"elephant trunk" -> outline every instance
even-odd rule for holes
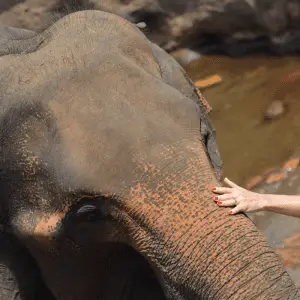
[[[175,163],[170,163],[166,168],[160,168],[153,164],[144,164],[144,178],[130,191],[124,212],[124,222],[129,230],[130,244],[139,252],[145,256],[161,279],[168,299],[300,299],[299,295],[295,286],[276,255],[262,235],[251,221],[243,215],[228,215],[227,209],[218,207],[213,200],[213,195],[208,187],[219,185],[208,160],[194,155],[184,156],[185,151]]]

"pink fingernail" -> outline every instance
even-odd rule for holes
[[[230,214],[233,214],[233,211],[230,211]]]
[[[217,189],[215,187],[211,189],[213,190],[213,191]]]
[[[219,205],[223,203],[221,202],[216,203],[219,204]]]
[[[218,200],[218,197],[214,197],[214,200]]]

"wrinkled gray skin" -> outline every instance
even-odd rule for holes
[[[0,28],[0,55],[2,56],[10,54],[26,53],[28,51],[32,51],[30,50],[36,48],[37,42],[32,42],[32,37],[36,36],[35,32],[29,30],[16,28],[3,25],[1,25]],[[39,39],[35,39],[35,41],[37,40]]]
[[[1,47],[0,113],[0,214],[1,228],[0,267],[0,300],[21,299],[94,300],[143,299],[300,299],[299,294],[280,262],[259,231],[244,215],[230,216],[212,201],[212,195],[208,187],[220,184],[216,175],[220,173],[221,163],[215,142],[214,130],[206,115],[193,86],[180,66],[166,53],[148,41],[137,27],[121,18],[111,14],[93,11],[77,12],[64,18],[40,34],[11,30],[12,38],[3,31]]]

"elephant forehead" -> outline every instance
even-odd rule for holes
[[[165,159],[162,155],[170,145],[177,145],[176,149],[186,149],[187,141],[199,139],[200,131],[200,113],[196,103],[163,81],[159,68],[148,41],[142,33],[131,24],[116,16],[94,12],[83,12],[67,17],[48,29],[45,35],[45,41],[37,51],[25,55],[9,56],[0,62],[5,72],[9,73],[8,79],[0,84],[3,100],[3,113],[10,108],[37,101],[54,124],[55,130],[50,134],[43,135],[44,139],[40,138],[39,146],[35,146],[37,139],[30,130],[23,133],[18,132],[17,136],[24,140],[28,135],[32,137],[31,144],[51,174],[56,171],[55,177],[62,181],[67,177],[66,181],[73,187],[91,189],[99,191],[101,187],[112,194],[122,184],[129,184],[141,176],[142,172],[136,165],[143,158],[148,162],[162,167],[174,158],[176,154]],[[36,118],[44,122],[43,116]],[[35,177],[35,171],[29,174]]]
[[[189,104],[187,99],[181,99],[176,95],[165,93],[166,99],[153,91],[153,99],[144,99],[145,103],[140,104],[132,93],[132,98],[114,100],[113,96],[108,98],[109,105],[104,105],[101,112],[91,111],[89,115],[81,114],[82,110],[76,110],[76,116],[71,122],[73,126],[66,126],[67,118],[62,117],[58,120],[61,131],[61,139],[63,143],[63,150],[72,174],[73,179],[84,180],[98,187],[100,181],[111,192],[122,182],[129,184],[144,173],[150,164],[162,168],[173,160],[180,159],[176,154],[180,153],[187,156],[201,153],[189,148],[196,140],[199,144],[200,132],[200,123],[198,113],[193,102]],[[149,91],[143,95],[149,95]]]
[[[71,104],[67,102],[52,101],[49,106],[55,118],[56,126],[60,136],[61,147],[66,164],[75,186],[82,186],[85,182],[97,187],[101,181],[102,186],[109,187],[109,192],[123,181],[129,183],[142,173],[141,169],[137,169],[137,163],[143,159],[149,163],[154,163],[161,166],[176,156],[175,150],[189,152],[188,146],[191,141],[199,141],[200,131],[200,123],[196,105],[194,102],[182,96],[179,92],[164,84],[155,84],[155,81],[149,81],[147,85],[139,87],[134,90],[133,85],[134,80],[127,81],[127,87],[122,83],[117,86],[115,90],[111,89],[103,90],[101,94],[97,92],[97,88],[91,84],[84,94],[74,97]],[[167,148],[175,145],[173,156],[164,157]],[[60,99],[65,96],[57,94],[55,98]],[[127,92],[122,94],[119,90]]]

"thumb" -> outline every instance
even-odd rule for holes
[[[225,183],[229,186],[234,188],[235,187],[240,187],[238,185],[231,181],[226,177],[224,180]]]
[[[242,205],[239,205],[235,207],[229,211],[229,214],[232,215],[236,214],[243,211],[243,210],[241,206]]]

